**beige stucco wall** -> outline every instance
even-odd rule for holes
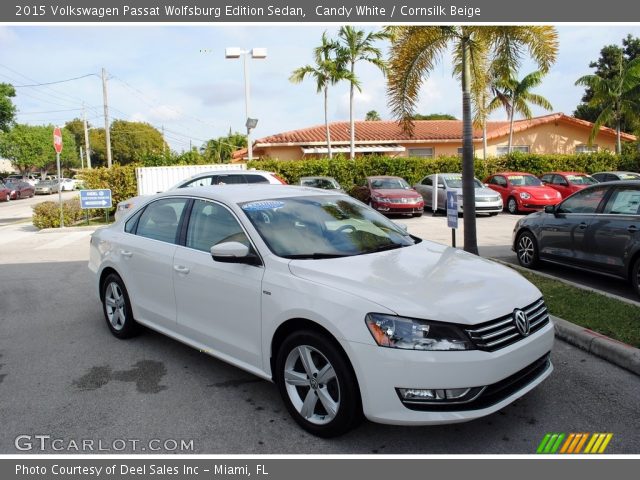
[[[12,172],[15,170],[14,169],[10,161],[5,159],[0,159],[0,172]]]

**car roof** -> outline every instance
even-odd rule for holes
[[[589,174],[583,172],[571,171],[553,171],[551,172],[546,172],[542,175],[548,175],[552,174],[561,175],[586,175],[588,176]]]
[[[288,185],[244,184],[233,184],[229,185],[219,185],[212,188],[211,186],[193,187],[168,191],[154,195],[153,199],[176,196],[193,197],[199,197],[229,203],[238,203],[268,199],[281,198],[288,198],[304,196],[334,196],[340,194],[308,187]]]
[[[375,176],[367,176],[366,179],[400,179],[403,178],[398,176],[382,175],[377,175]]]
[[[628,171],[603,171],[601,172],[597,172],[591,175],[600,174],[611,174],[616,175],[625,174],[629,174],[640,175],[640,173],[636,172]]]
[[[301,179],[299,180],[308,179],[334,179],[335,181],[334,177],[326,176],[304,176],[299,178]]]
[[[507,172],[505,172],[499,172],[492,175],[490,176],[501,175],[505,176],[514,175],[525,175],[536,176],[528,172],[506,171]]]

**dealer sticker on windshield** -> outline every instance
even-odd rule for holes
[[[261,201],[251,202],[246,204],[242,206],[242,209],[246,211],[253,211],[274,210],[282,207],[286,204],[282,201],[269,200],[271,201]]]

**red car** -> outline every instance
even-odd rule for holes
[[[543,184],[540,179],[529,173],[517,172],[501,172],[488,177],[484,181],[490,188],[500,193],[503,199],[503,203],[511,214],[516,214],[520,212],[528,212],[540,210],[549,205],[554,205],[561,201],[562,197],[560,193],[552,188]]]
[[[32,198],[35,194],[35,187],[24,181],[18,180],[5,180],[4,184],[6,188],[10,189],[10,196],[11,200],[25,198]]]
[[[393,176],[376,176],[366,178],[366,182],[368,202],[371,207],[380,212],[386,214],[410,214],[417,217],[423,215],[424,203],[422,196],[417,192],[402,178]]]
[[[561,194],[563,199],[580,190],[590,185],[598,183],[596,179],[586,174],[577,172],[552,172],[543,174],[540,178],[544,184],[556,190]]]
[[[11,190],[5,186],[3,182],[0,179],[0,201],[9,201],[10,199]]]

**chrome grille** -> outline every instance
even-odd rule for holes
[[[399,204],[414,204],[418,203],[419,199],[409,198],[390,198],[390,203]]]
[[[500,318],[479,324],[465,330],[479,350],[494,351],[512,344],[526,337],[517,330],[513,312]],[[540,299],[522,309],[526,314],[530,325],[529,335],[537,331],[549,322],[549,316],[548,311],[543,299]]]

